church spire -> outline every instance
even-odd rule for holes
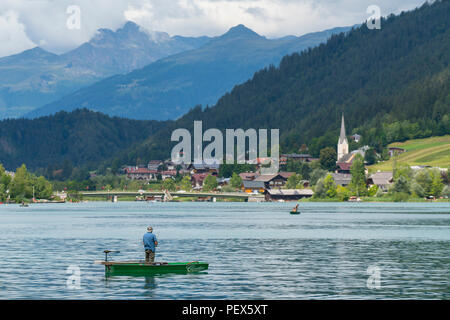
[[[342,114],[342,119],[340,136],[339,138],[337,152],[337,161],[339,162],[345,155],[349,153],[349,146],[348,141],[346,135],[345,125],[344,114]]]
[[[341,132],[340,133],[339,143],[341,143],[346,140],[346,135],[345,124],[344,115],[342,112]]]

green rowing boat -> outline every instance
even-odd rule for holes
[[[203,271],[208,269],[209,264],[204,262],[195,261],[189,262],[174,262],[170,263],[166,262],[161,262],[147,263],[144,261],[123,261],[119,262],[113,261],[98,261],[97,264],[105,265],[105,273],[107,276],[116,275],[121,275],[140,276],[160,274],[175,273],[183,274]]]
[[[186,262],[174,262],[170,263],[166,262],[154,262],[152,263],[141,260],[123,261],[108,261],[108,253],[120,253],[120,251],[105,250],[105,261],[96,261],[93,263],[105,266],[105,272],[106,276],[118,275],[141,276],[172,273],[180,273],[182,274],[200,272],[208,269],[209,265],[208,263],[196,261]]]
[[[296,215],[300,214],[300,211],[291,211],[290,214]]]

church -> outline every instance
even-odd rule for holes
[[[337,162],[339,163],[342,158],[349,153],[349,145],[348,140],[346,134],[345,125],[344,114],[342,114],[342,118],[340,135],[337,148]]]
[[[342,114],[340,137],[339,138],[337,148],[337,173],[350,173],[350,169],[356,155],[360,154],[364,157],[365,152],[365,147],[359,149],[349,153],[349,143],[346,134],[344,114]]]

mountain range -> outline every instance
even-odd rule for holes
[[[450,14],[450,0],[443,0],[424,4],[420,8],[382,19],[381,29],[370,29],[364,24],[347,32],[332,36],[326,44],[284,57],[278,67],[272,66],[260,70],[249,80],[237,86],[230,92],[221,97],[214,106],[205,108],[196,107],[175,122],[169,122],[138,147],[124,152],[120,157],[120,163],[135,163],[138,154],[142,161],[168,157],[175,143],[170,142],[171,133],[178,128],[185,128],[192,132],[195,119],[203,122],[203,129],[216,128],[223,130],[231,128],[280,129],[280,151],[285,153],[298,152],[303,144],[307,145],[311,154],[318,158],[321,149],[328,147],[335,148],[338,140],[342,114],[344,112],[348,134],[357,133],[363,136],[360,145],[369,145],[381,153],[388,143],[432,136],[450,134],[450,26],[447,21]]]
[[[299,37],[290,36],[277,39],[268,39],[256,33],[242,25],[238,25],[219,37],[213,38],[197,48],[163,58],[148,65],[124,75],[116,75],[90,85],[30,112],[25,115],[32,118],[52,114],[61,110],[69,111],[79,108],[86,108],[110,115],[136,119],[154,119],[158,120],[175,119],[183,115],[192,107],[199,104],[206,105],[214,104],[223,94],[232,89],[235,85],[247,80],[258,70],[271,64],[278,64],[282,57],[293,52],[298,52],[325,42],[330,36],[351,29],[346,27],[309,34]],[[87,65],[95,65],[95,61],[89,61]],[[196,44],[202,41],[197,40]]]
[[[15,55],[0,58],[0,118],[13,117],[19,117],[35,109],[60,98],[81,88],[113,75],[124,74],[170,55],[200,47],[212,38],[206,37],[185,37],[177,36],[171,37],[165,32],[148,32],[132,22],[128,22],[122,27],[115,31],[107,29],[99,29],[97,33],[91,40],[64,54],[58,55],[46,51],[39,47],[34,48]]]
[[[34,168],[68,159],[78,166],[104,166],[144,163],[152,159],[167,159],[174,144],[170,139],[172,131],[179,128],[192,130],[195,119],[203,121],[203,128],[280,129],[281,153],[297,152],[303,144],[307,145],[311,154],[316,157],[324,147],[335,147],[338,140],[341,116],[344,111],[348,134],[357,133],[362,136],[361,144],[372,146],[380,153],[390,142],[450,134],[450,27],[447,20],[450,15],[450,0],[443,0],[425,4],[414,10],[382,19],[380,30],[370,30],[364,24],[347,32],[333,35],[325,44],[283,57],[279,65],[266,67],[255,73],[252,78],[237,86],[221,97],[215,105],[204,108],[197,106],[175,121],[141,121],[110,117],[86,110],[59,113],[32,120],[20,119],[0,121],[0,162],[5,162],[10,170],[23,162]],[[218,73],[215,80],[220,82],[222,74]],[[138,81],[135,88],[141,87]]]

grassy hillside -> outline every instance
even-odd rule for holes
[[[388,146],[391,147],[399,147],[408,151],[398,156],[397,161],[398,164],[407,164],[411,166],[418,165],[427,165],[437,167],[446,168],[450,166],[450,135],[445,135],[445,136],[422,139],[409,140],[401,143],[393,143]],[[393,163],[393,159],[371,166],[369,170],[374,171],[380,170],[385,171],[392,170]]]

